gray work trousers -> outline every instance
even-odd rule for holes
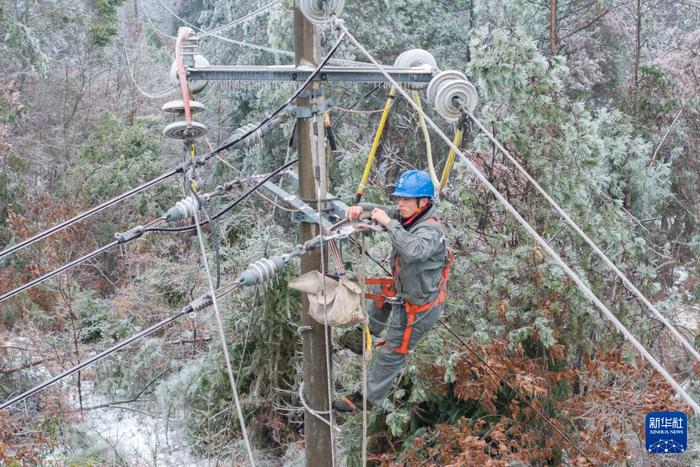
[[[385,345],[379,348],[372,366],[369,371],[367,385],[367,398],[373,405],[380,405],[388,394],[395,379],[399,374],[405,362],[407,355],[393,351],[401,345],[408,316],[402,304],[395,304],[389,309],[378,309],[373,300],[368,300],[367,309],[371,317],[378,321],[370,320],[370,332],[374,335],[379,335],[391,314],[391,321],[387,331]],[[429,330],[435,326],[443,311],[444,304],[439,304],[422,313],[417,313],[409,342],[409,350],[413,349],[417,343]]]

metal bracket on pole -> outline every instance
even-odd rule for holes
[[[296,118],[309,118],[318,113],[324,113],[333,108],[335,103],[331,99],[319,100],[314,99],[309,107],[292,105],[287,106],[285,110],[286,115]]]
[[[284,65],[272,66],[219,66],[188,67],[188,80],[220,80],[243,81],[278,81],[282,82],[295,81],[304,81],[313,71],[313,67]],[[348,82],[387,83],[386,77],[374,67],[356,67],[350,68],[339,66],[326,66],[314,79],[315,81],[330,82]],[[399,68],[388,66],[386,70],[398,83],[417,84],[426,84],[431,81],[436,71],[417,68]]]
[[[346,212],[348,205],[343,202],[339,199],[335,197],[332,193],[327,193],[324,201],[327,207],[327,212],[331,215],[337,219],[341,219],[345,217]],[[296,174],[291,172],[287,172],[287,178],[294,188],[298,188],[298,178]]]
[[[317,224],[321,223],[322,227],[326,229],[330,228],[333,224],[333,222],[324,216],[320,219],[317,211],[303,201],[297,196],[289,193],[275,184],[269,181],[262,185],[262,188],[266,190],[273,195],[277,196],[297,211],[292,214],[292,220],[296,222],[303,222]]]

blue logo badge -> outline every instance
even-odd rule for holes
[[[684,453],[687,449],[687,418],[685,413],[681,412],[652,412],[646,415],[645,424],[646,448],[649,453],[658,453],[662,454],[675,453]]]

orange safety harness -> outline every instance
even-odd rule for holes
[[[408,348],[414,322],[417,314],[425,312],[434,307],[443,303],[447,294],[447,285],[450,271],[454,261],[453,253],[447,248],[447,263],[443,269],[438,287],[439,293],[435,299],[424,304],[418,305],[404,299],[403,303],[407,316],[407,320],[400,346],[394,349],[394,352],[404,354],[408,353]],[[365,285],[377,285],[381,286],[381,293],[366,293],[364,298],[374,300],[378,309],[381,309],[386,302],[396,297],[395,283],[398,275],[398,255],[397,255],[392,273],[392,277],[374,278],[369,278],[365,279]],[[429,217],[425,222],[440,222],[434,217]]]

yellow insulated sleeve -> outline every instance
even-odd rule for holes
[[[393,86],[389,92],[380,120],[378,128],[374,138],[373,144],[368,157],[361,180],[356,193],[355,203],[359,202],[362,197],[365,187],[367,183],[380,142],[389,113],[394,101],[395,96],[397,91]]]
[[[365,353],[371,357],[371,355],[373,348],[373,342],[371,333],[367,324],[364,324],[363,331],[364,329],[365,339]]]
[[[421,111],[418,114],[419,123],[425,140],[426,150],[426,156],[428,164],[428,170],[431,179],[436,189],[436,195],[439,195],[440,182],[437,177],[434,166],[432,155],[431,143],[429,134],[425,119],[422,112],[422,106],[420,96],[418,91],[413,91],[412,94],[413,100]]]
[[[442,173],[440,183],[440,188],[444,189],[447,183],[447,181],[452,170],[456,156],[457,155],[451,148]],[[453,145],[458,147],[461,143],[463,134],[463,130],[460,127],[456,132],[455,136],[453,140]]]

